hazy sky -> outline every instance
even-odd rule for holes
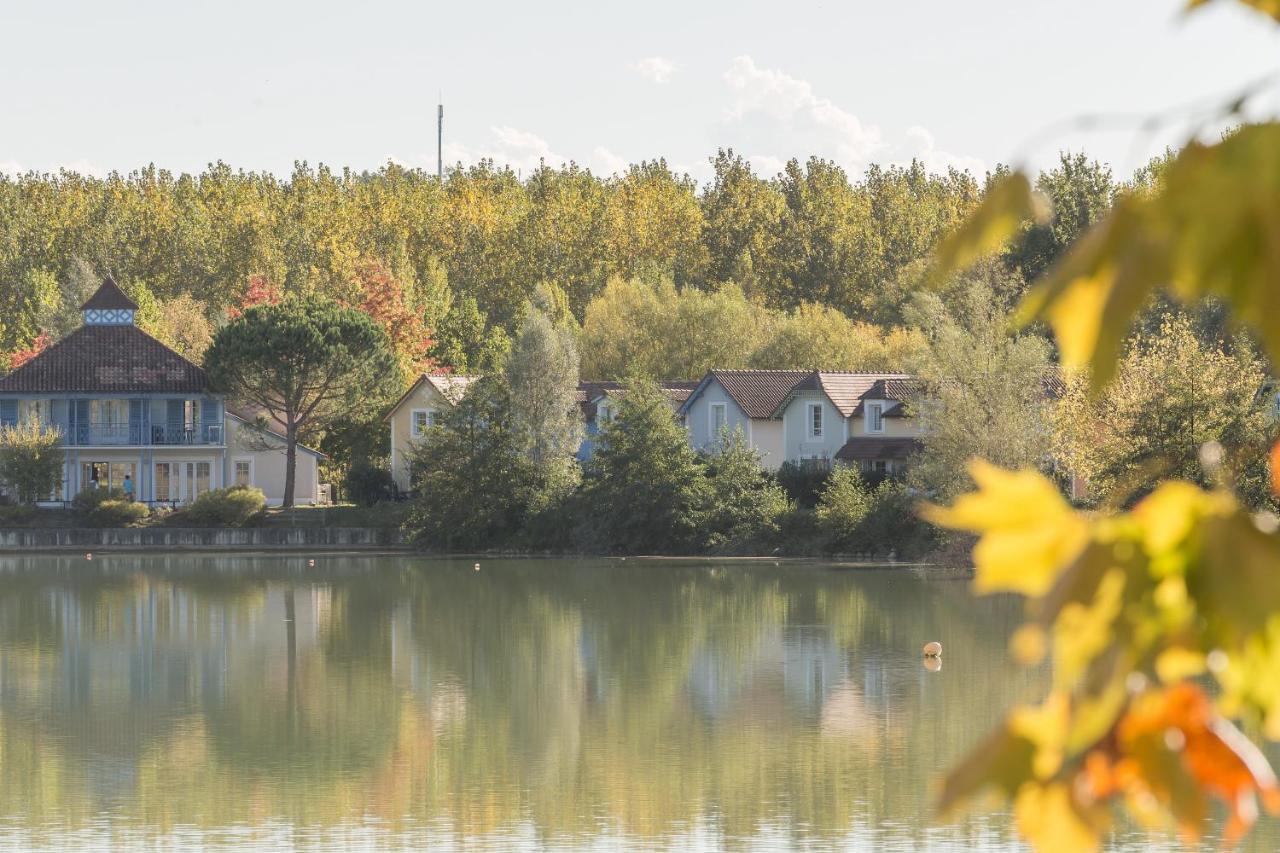
[[[917,155],[937,169],[952,163],[979,171],[1024,155],[1040,166],[1063,147],[1083,148],[1125,173],[1189,131],[1186,120],[1144,136],[1136,127],[1087,133],[1044,132],[1058,121],[1090,112],[1151,113],[1228,91],[1280,66],[1280,27],[1227,1],[1192,15],[1181,15],[1179,0],[823,0],[680,0],[628,4],[555,0],[516,3],[223,0],[217,3],[0,0],[0,171],[71,167],[99,174],[153,163],[174,170],[196,170],[219,158],[237,167],[287,174],[296,159],[371,170],[389,159],[434,168],[436,91],[444,91],[446,163],[491,156],[521,169],[571,159],[607,174],[633,161],[658,156],[702,179],[717,146],[732,146],[770,175],[790,156],[829,156],[856,173],[869,162],[903,162]],[[1277,104],[1274,85],[1259,107],[1269,113]]]

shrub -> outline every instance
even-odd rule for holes
[[[150,515],[149,507],[145,504],[137,502],[115,499],[102,500],[88,512],[88,521],[95,526],[102,527],[123,527],[139,521]]]
[[[266,502],[264,493],[258,488],[235,486],[223,489],[214,489],[203,493],[180,513],[185,522],[203,526],[242,527],[265,508]]]
[[[125,495],[123,490],[118,488],[87,488],[78,493],[72,500],[72,505],[75,510],[84,513],[90,513],[101,504],[108,501],[125,502]]]
[[[820,496],[816,510],[816,515],[822,529],[828,536],[833,547],[839,549],[855,544],[859,538],[860,529],[872,508],[872,493],[867,487],[858,471],[849,466],[838,465],[832,471]]]
[[[390,472],[384,468],[362,463],[351,467],[343,481],[345,497],[352,502],[367,507],[382,501],[395,499],[397,488]]]
[[[33,507],[22,505],[0,505],[0,526],[25,526],[31,521],[35,513]]]
[[[782,464],[776,474],[777,481],[787,495],[788,499],[803,507],[811,508],[815,507],[830,475],[832,470],[831,466],[824,461],[807,460],[802,462],[789,461]]]
[[[20,503],[33,503],[50,495],[61,479],[64,457],[61,445],[61,435],[58,430],[45,428],[37,419],[0,429],[0,481],[10,485]]]
[[[707,508],[700,528],[703,547],[715,551],[729,552],[760,551],[776,545],[780,517],[788,511],[789,503],[783,490],[761,467],[759,454],[748,446],[741,430],[725,434],[713,452],[704,457],[705,473],[709,487]]]

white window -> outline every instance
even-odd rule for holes
[[[884,428],[883,421],[883,403],[867,403],[865,411],[866,431],[869,433],[882,433]]]
[[[233,463],[233,472],[232,485],[239,487],[250,487],[254,485],[253,480],[253,463],[251,459],[236,459]]]
[[[717,440],[726,426],[727,420],[727,408],[725,403],[712,403],[710,406],[710,437],[712,441]]]
[[[613,419],[613,409],[607,404],[603,403],[598,406],[598,412],[597,419],[599,423],[610,423]]]
[[[808,404],[808,433],[810,438],[823,438],[823,406],[819,403]]]
[[[419,409],[411,411],[411,436],[415,438],[420,438],[424,436],[430,428],[436,426],[438,422],[438,412],[434,410]]]

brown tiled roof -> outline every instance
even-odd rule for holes
[[[133,325],[87,325],[73,332],[0,380],[0,392],[97,392],[120,393],[177,392],[186,393],[207,391],[207,379],[202,369]]]
[[[605,395],[619,399],[627,394],[627,385],[619,382],[585,382],[579,384],[578,399],[585,418],[589,421],[595,417],[596,406],[594,401]],[[682,380],[660,379],[656,383],[674,409],[678,410],[700,384],[700,380]]]
[[[446,373],[428,373],[420,376],[387,411],[382,419],[384,423],[389,422],[394,414],[407,399],[424,383],[430,383],[441,395],[447,401],[455,405],[461,400],[469,385],[481,377]]]
[[[825,394],[843,417],[849,417],[858,412],[863,399],[907,400],[915,381],[907,374],[877,373],[831,372],[815,371],[808,374],[800,381],[796,383],[792,391],[819,391]],[[774,415],[786,402],[792,392],[787,392],[775,408]]]
[[[905,459],[921,449],[922,443],[916,438],[891,438],[857,437],[849,439],[846,443],[836,454],[836,458],[849,461],[872,460],[896,460]]]
[[[136,310],[138,307],[136,303],[128,297],[116,283],[112,277],[108,276],[94,294],[81,306],[81,310],[98,309],[117,309]]]
[[[770,418],[778,406],[790,393],[798,382],[811,375],[811,371],[755,370],[712,370],[709,375],[716,379],[747,416],[754,419]]]

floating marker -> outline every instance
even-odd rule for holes
[[[87,552],[85,556],[86,560],[92,560],[92,556],[91,552]]]
[[[480,571],[481,567],[479,562],[478,564],[478,562],[474,564],[474,571]]]
[[[942,653],[942,645],[938,642],[934,641],[926,644],[923,648],[923,656],[929,658],[939,658]]]

